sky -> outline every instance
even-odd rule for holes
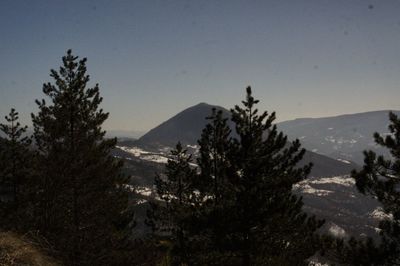
[[[22,123],[30,125],[30,113],[39,111],[34,100],[43,98],[42,83],[51,82],[50,69],[58,69],[68,48],[76,55],[88,58],[87,66],[92,85],[99,82],[103,102],[101,107],[111,115],[103,127],[108,130],[124,130],[145,131],[154,127],[187,107],[203,102],[230,108],[242,101],[247,85],[252,86],[254,96],[260,100],[259,110],[276,111],[278,121],[307,117],[320,117],[376,110],[400,109],[400,0],[318,0],[268,1],[202,0],[198,1],[180,0],[107,1],[1,0],[0,8],[0,117],[4,117],[13,106],[19,111]]]

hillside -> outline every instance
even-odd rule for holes
[[[0,232],[0,266],[20,266],[24,265],[29,266],[55,266],[60,265],[56,260],[46,255],[44,251],[39,247],[30,241],[26,238],[9,232]]]
[[[306,118],[298,119],[282,122],[277,124],[278,128],[284,132],[289,138],[293,139],[298,138],[306,149],[337,159],[353,161],[359,164],[363,164],[363,150],[367,149],[371,149],[381,154],[387,154],[387,151],[375,145],[373,138],[374,131],[383,134],[387,134],[388,130],[387,128],[389,123],[388,116],[388,110],[382,111],[377,111],[360,113],[320,118]],[[395,111],[396,114],[400,114],[400,111]]]
[[[174,147],[178,141],[191,147],[195,147],[203,129],[207,123],[206,117],[210,115],[212,107],[223,111],[225,117],[230,118],[230,112],[223,107],[210,105],[205,103],[201,103],[184,110],[151,130],[139,139],[136,143],[140,147],[157,151],[163,150]],[[351,170],[358,167],[357,165],[351,162],[343,162],[309,151],[307,151],[302,163],[303,164],[313,162],[314,166],[311,175],[314,176],[332,176],[349,174]],[[234,128],[233,123],[229,121],[230,128]]]
[[[359,166],[345,159],[338,160],[312,151],[306,151],[301,165],[312,162],[313,166],[310,178],[296,185],[293,190],[304,198],[305,210],[311,214],[315,214],[327,221],[323,229],[337,236],[377,236],[377,226],[382,216],[382,212],[377,201],[358,192],[354,185],[354,180],[348,176],[350,172]],[[125,159],[125,172],[133,178],[131,184],[139,186],[137,192],[141,198],[137,205],[138,223],[144,234],[146,230],[143,225],[145,208],[148,199],[152,194],[152,187],[155,174],[163,171],[163,165],[168,161],[170,149],[180,140],[188,150],[196,156],[198,149],[197,140],[207,122],[205,118],[209,115],[213,107],[222,110],[227,118],[231,115],[228,110],[220,107],[202,103],[186,109],[151,130],[137,141],[129,140],[121,140],[113,154]],[[284,133],[289,135],[289,139],[294,139],[296,135],[289,132],[296,132],[297,127],[307,130],[307,125],[312,119],[298,119],[293,124],[286,122],[277,125],[280,130],[285,126]],[[356,125],[355,121],[351,121],[351,117],[339,118],[336,124],[337,132],[347,132],[351,124]],[[378,123],[386,114],[382,111],[373,122]],[[367,125],[356,130],[364,132],[368,129]],[[371,114],[366,113],[364,117],[366,124]],[[327,122],[322,128],[333,124]],[[347,129],[342,119],[347,120]],[[304,148],[303,140],[307,138],[300,138]],[[379,124],[373,127],[378,128]],[[343,131],[339,130],[343,126]]]
[[[207,118],[211,113],[212,108],[223,111],[225,117],[230,117],[229,111],[222,107],[218,106],[210,105],[206,103],[201,103],[186,109],[152,129],[147,133],[142,136],[139,140],[141,144],[169,146],[172,147],[176,145],[178,141],[184,144],[194,145],[200,137],[201,132],[207,123]]]

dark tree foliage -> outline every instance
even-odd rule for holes
[[[327,261],[332,265],[355,265],[359,266],[378,265],[382,265],[385,254],[383,250],[376,245],[372,238],[367,238],[366,240],[362,240],[352,237],[349,239],[338,238],[328,235],[321,236],[320,245],[318,255],[322,255],[321,259],[325,259]]]
[[[236,126],[236,135],[232,134],[227,124],[227,119],[222,117],[222,113],[214,110],[209,118],[210,122],[205,128],[199,141],[200,149],[197,174],[189,167],[189,162],[185,162],[185,171],[178,171],[179,175],[168,169],[167,181],[156,181],[157,192],[161,199],[166,195],[171,195],[171,189],[165,189],[165,182],[175,185],[178,176],[186,175],[186,186],[187,195],[196,195],[185,201],[184,215],[180,217],[180,226],[186,229],[186,242],[189,243],[186,250],[193,259],[191,264],[204,265],[298,265],[307,264],[306,260],[315,253],[319,238],[314,232],[324,223],[302,213],[302,199],[292,194],[292,185],[306,178],[312,166],[296,167],[306,151],[301,148],[298,140],[288,144],[287,138],[272,125],[276,115],[265,112],[259,115],[255,106],[258,102],[253,97],[249,86],[243,108],[238,106],[231,110],[233,122]],[[156,205],[168,204],[168,197]],[[171,205],[173,214],[179,209]],[[172,168],[170,163],[166,169]],[[175,226],[174,220],[169,220]]]
[[[315,231],[322,225],[322,221],[318,221],[313,217],[308,217],[302,210],[302,199],[292,194],[292,185],[306,178],[312,166],[308,165],[301,168],[296,167],[306,151],[300,148],[300,143],[297,139],[291,143],[287,143],[287,137],[277,130],[276,126],[272,124],[275,119],[275,113],[268,115],[267,111],[259,114],[255,106],[259,101],[254,99],[250,88],[248,86],[246,100],[242,102],[244,107],[235,106],[231,111],[232,115],[232,120],[236,126],[237,138],[232,139],[232,154],[230,160],[237,174],[233,179],[235,191],[236,210],[232,219],[233,229],[231,238],[237,247],[242,259],[242,265],[297,265],[305,262],[315,251],[316,238]]]
[[[229,190],[228,170],[230,167],[229,154],[231,145],[230,140],[231,130],[227,124],[227,118],[222,118],[222,111],[214,109],[213,107],[211,116],[205,118],[210,121],[203,130],[201,137],[198,143],[200,147],[200,154],[197,161],[200,171],[200,178],[194,181],[198,182],[195,186],[203,193],[205,197],[209,196],[209,202],[212,202],[214,206],[218,205]]]
[[[32,154],[29,149],[32,140],[26,134],[27,126],[22,127],[18,121],[18,113],[13,107],[8,116],[5,116],[7,124],[0,124],[0,130],[4,133],[5,137],[2,141],[0,152],[0,216],[2,216],[0,224],[3,228],[14,229],[21,229],[21,226],[28,220],[27,197],[29,188],[28,184],[31,174],[32,158]]]
[[[232,213],[236,211],[236,207],[234,198],[235,192],[235,188],[230,178],[235,176],[235,168],[231,163],[231,130],[228,125],[228,119],[223,117],[222,111],[213,108],[211,115],[206,118],[210,121],[205,127],[198,142],[200,148],[197,162],[199,170],[199,176],[196,180],[195,187],[199,193],[201,200],[199,206],[195,229],[192,234],[197,236],[197,242],[193,242],[197,265],[231,265],[238,261],[235,255],[232,251],[232,242],[228,235],[231,231]]]
[[[171,265],[181,265],[189,262],[190,256],[190,240],[188,235],[190,222],[197,206],[197,197],[194,190],[193,184],[193,180],[196,176],[196,171],[191,166],[192,158],[182,146],[179,142],[175,149],[171,151],[171,158],[166,165],[164,174],[156,176],[155,181],[156,190],[159,200],[151,202],[151,208],[148,212],[148,219],[147,223],[151,225],[153,229],[162,235],[167,235],[171,241],[169,253]]]
[[[375,143],[390,150],[391,158],[385,158],[377,155],[372,151],[364,151],[365,156],[363,169],[360,171],[353,171],[351,175],[355,178],[357,187],[360,192],[374,196],[382,203],[384,211],[392,217],[384,220],[380,224],[382,239],[380,247],[382,253],[381,260],[381,264],[386,265],[400,265],[400,193],[399,189],[400,177],[400,119],[394,113],[390,112],[389,117],[390,121],[389,130],[390,134],[383,136],[378,133],[374,133]]]
[[[130,232],[129,226],[132,221],[132,216],[128,209],[128,192],[125,186],[128,180],[120,174],[122,163],[110,155],[110,150],[116,145],[116,139],[105,139],[105,131],[100,127],[109,115],[98,108],[102,100],[97,83],[94,87],[88,87],[89,77],[86,73],[86,58],[80,59],[69,50],[62,60],[62,65],[58,71],[52,69],[50,76],[54,79],[54,83],[47,83],[43,85],[43,92],[51,103],[47,103],[45,99],[36,101],[40,111],[32,116],[34,131],[34,137],[38,152],[37,204],[36,208],[37,226],[44,236],[51,242],[64,258],[66,263],[72,265],[110,265],[119,263],[115,255]]]

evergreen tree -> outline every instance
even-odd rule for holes
[[[120,174],[122,163],[110,155],[110,151],[116,145],[116,139],[105,139],[105,131],[100,127],[109,115],[98,108],[102,101],[97,83],[94,87],[88,87],[89,77],[86,73],[86,58],[79,60],[69,49],[62,59],[62,65],[58,71],[51,70],[51,76],[55,82],[43,84],[43,92],[50,101],[49,105],[44,99],[37,102],[40,111],[36,114],[32,114],[34,129],[34,136],[38,151],[38,157],[37,208],[38,226],[40,230],[54,245],[64,258],[67,264],[74,265],[110,265],[118,263],[114,255],[122,242],[130,233],[129,225],[132,217],[128,209],[128,193],[125,186],[128,180]]]
[[[278,132],[276,126],[272,124],[275,119],[275,113],[268,115],[267,111],[259,115],[255,106],[259,101],[253,98],[251,88],[248,86],[246,100],[242,102],[244,107],[235,106],[231,111],[232,119],[236,126],[237,137],[233,138],[231,159],[231,163],[234,167],[236,175],[232,178],[235,191],[236,210],[232,220],[233,224],[232,239],[242,260],[241,265],[296,265],[301,264],[315,252],[316,237],[315,232],[323,223],[312,217],[308,217],[302,210],[302,199],[292,193],[292,185],[306,178],[310,171],[311,164],[298,169],[297,166],[306,151],[300,148],[300,142],[296,140],[289,144],[282,132]]]
[[[196,181],[195,188],[199,191],[202,204],[199,205],[199,219],[195,221],[198,223],[193,234],[201,236],[196,238],[201,242],[196,245],[197,254],[196,258],[200,264],[227,265],[232,263],[232,256],[230,246],[232,245],[231,240],[227,237],[231,223],[230,214],[236,211],[234,196],[235,190],[231,181],[230,177],[235,175],[235,168],[231,163],[230,153],[231,149],[231,130],[228,125],[228,119],[223,117],[222,111],[213,108],[211,115],[206,118],[210,121],[204,128],[200,139],[198,143],[200,147],[197,163],[199,168],[199,177]]]
[[[156,192],[159,200],[151,202],[151,208],[148,212],[148,222],[152,227],[154,231],[162,235],[167,235],[171,243],[170,249],[168,255],[171,261],[171,265],[183,265],[189,263],[190,255],[190,238],[188,234],[190,230],[189,226],[189,220],[193,218],[193,214],[197,206],[197,197],[193,186],[193,182],[196,177],[196,170],[190,165],[192,161],[192,156],[187,154],[187,150],[183,149],[182,145],[178,143],[175,149],[171,151],[172,158],[168,162],[165,168],[165,173],[162,175],[156,175],[155,182]]]
[[[327,234],[326,234],[321,237],[320,241],[320,245],[318,255],[321,255],[324,259],[333,265],[354,265],[361,266],[378,265],[382,265],[382,259],[385,255],[382,249],[378,247],[372,238],[362,239],[357,239],[353,237],[349,239],[335,237]]]
[[[4,133],[5,137],[0,152],[0,190],[4,191],[0,195],[1,210],[0,215],[2,216],[1,223],[3,227],[7,228],[20,229],[23,223],[27,218],[25,212],[27,212],[27,207],[26,205],[28,185],[27,185],[32,159],[32,154],[29,149],[32,140],[26,135],[27,126],[22,127],[18,121],[18,113],[13,107],[8,116],[4,116],[8,124],[0,124],[0,130]]]
[[[214,205],[218,205],[226,192],[228,184],[228,174],[227,169],[230,167],[229,154],[231,144],[230,139],[231,130],[227,124],[227,118],[223,118],[221,110],[217,111],[214,107],[210,116],[205,119],[210,120],[210,122],[204,127],[201,137],[198,143],[200,147],[199,153],[200,151],[199,157],[197,160],[200,172],[200,178],[196,181],[201,182],[196,186],[202,193],[210,194],[206,196],[211,196],[210,201],[212,201]]]
[[[384,220],[380,223],[382,242],[380,246],[381,250],[381,255],[380,257],[382,265],[400,265],[400,193],[399,189],[400,179],[400,119],[394,113],[390,112],[389,117],[391,123],[389,127],[390,134],[384,137],[377,133],[374,134],[375,143],[390,150],[391,158],[388,159],[381,155],[379,156],[372,151],[364,151],[365,156],[363,169],[360,171],[353,171],[352,174],[356,181],[356,185],[359,191],[365,194],[369,194],[377,198],[382,204],[385,212],[390,214],[391,218]]]
[[[292,194],[292,186],[305,178],[310,171],[311,164],[298,169],[296,166],[303,157],[305,150],[301,148],[298,140],[289,144],[286,137],[272,125],[276,114],[269,115],[265,112],[259,116],[255,105],[259,102],[253,98],[250,87],[247,90],[247,98],[243,102],[244,108],[237,106],[231,110],[233,122],[236,126],[236,135],[232,134],[222,113],[214,110],[209,118],[210,122],[203,131],[199,144],[200,148],[197,175],[190,166],[190,161],[177,158],[167,165],[167,178],[163,180],[157,179],[156,183],[157,193],[163,201],[155,206],[165,205],[165,213],[159,212],[161,217],[175,216],[167,221],[176,227],[184,228],[186,245],[184,246],[173,240],[176,246],[180,246],[180,251],[190,255],[193,259],[190,265],[298,265],[307,264],[306,260],[316,252],[319,237],[314,232],[324,223],[302,213],[302,199]],[[177,194],[180,180],[185,180],[185,196],[184,205],[170,204],[180,198]],[[183,152],[179,144],[175,155]],[[185,167],[178,167],[182,162]],[[188,158],[185,152],[183,158]]]

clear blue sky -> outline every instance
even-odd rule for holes
[[[88,71],[94,83],[99,83],[104,101],[102,107],[111,114],[105,125],[105,129],[147,130],[187,107],[202,102],[230,107],[242,100],[247,85],[252,85],[255,96],[261,100],[260,109],[277,111],[279,121],[301,117],[316,117],[383,109],[400,109],[400,0],[354,0],[232,1],[188,1],[149,0],[137,1],[39,1],[1,0],[0,6],[0,113],[3,117],[13,105],[20,111],[23,123],[30,124],[30,112],[38,112],[34,100],[43,97],[42,84],[51,80],[48,73],[51,68],[57,69],[66,50],[71,48],[75,54],[88,58]]]

